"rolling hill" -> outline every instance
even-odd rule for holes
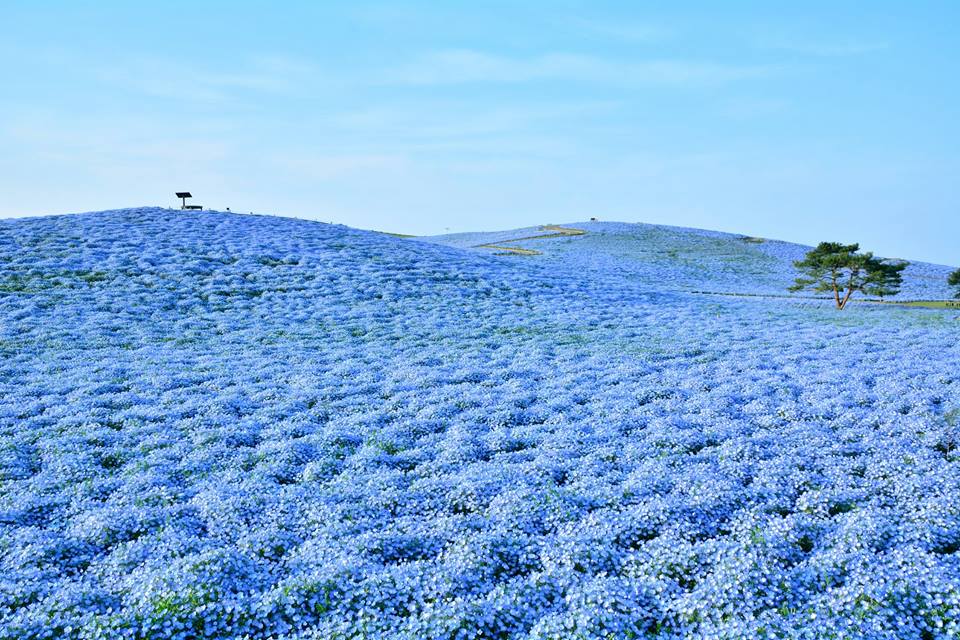
[[[582,230],[584,235],[559,237],[548,229],[533,227],[501,232],[457,234],[429,237],[425,240],[449,246],[485,252],[497,251],[484,245],[516,247],[540,253],[539,260],[552,263],[557,268],[568,267],[575,271],[592,270],[600,277],[622,277],[655,288],[682,291],[705,291],[776,295],[789,295],[786,290],[797,276],[792,262],[802,259],[812,247],[780,241],[726,233],[660,225],[607,222],[561,224],[559,228]],[[954,295],[946,283],[951,267],[920,262],[912,262],[904,274],[904,285],[900,294],[891,299],[910,300],[948,299]]]
[[[779,293],[797,246],[706,232],[610,223],[571,225],[588,233],[520,241],[539,255],[503,255],[471,245],[503,243],[541,230],[411,240],[297,219],[143,208],[0,222],[0,638],[462,638],[937,638],[960,634],[960,354],[957,311],[860,304],[840,314],[820,300],[698,295],[689,290]],[[932,297],[934,266],[911,273],[905,296]]]

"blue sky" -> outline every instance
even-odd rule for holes
[[[0,217],[174,203],[173,190],[190,189],[204,206],[296,216],[414,234],[505,228],[597,218],[694,226],[811,243],[826,239],[853,241],[882,254],[960,265],[960,44],[954,33],[960,14],[957,2],[284,2],[8,2],[0,28]]]

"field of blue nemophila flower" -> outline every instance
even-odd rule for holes
[[[428,239],[444,245],[490,252],[479,245],[492,244],[519,247],[542,252],[542,262],[554,262],[562,268],[576,265],[576,269],[597,269],[599,277],[608,279],[621,277],[662,290],[789,296],[787,289],[798,275],[792,263],[802,259],[812,247],[775,240],[719,232],[659,225],[598,222],[585,222],[562,226],[586,231],[586,235],[563,238],[550,237],[550,228],[532,227],[509,231],[444,235]],[[912,261],[904,273],[904,286],[899,294],[890,298],[896,300],[950,299],[955,291],[946,283],[951,269],[945,266]]]
[[[0,222],[0,638],[418,638],[584,639],[657,638],[947,638],[960,636],[960,325],[956,312],[861,304],[839,313],[828,302],[707,296],[656,287],[626,269],[614,229],[556,240],[570,256],[578,239],[596,242],[581,262],[548,256],[501,256],[301,220],[204,212],[135,209]],[[722,271],[704,290],[732,279]]]

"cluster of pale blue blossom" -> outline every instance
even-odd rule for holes
[[[586,231],[587,235],[564,238],[549,237],[551,230],[535,227],[503,232],[456,234],[433,237],[430,241],[461,248],[468,248],[490,243],[536,250],[544,254],[537,260],[568,266],[575,264],[581,268],[593,268],[607,281],[620,276],[632,283],[663,290],[786,296],[797,275],[793,262],[802,259],[811,247],[786,242],[704,230],[656,225],[595,222],[568,225]],[[904,285],[900,293],[890,299],[907,300],[936,300],[952,298],[955,291],[946,283],[951,269],[945,266],[911,261],[904,274]]]
[[[956,312],[860,305],[844,315],[809,301],[734,299],[659,291],[631,277],[615,247],[583,253],[581,261],[492,256],[298,220],[146,209],[0,223],[0,638],[506,638],[515,639],[672,638],[939,638],[960,636],[960,353]]]

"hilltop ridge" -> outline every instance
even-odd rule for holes
[[[585,269],[631,280],[648,286],[681,291],[705,290],[745,294],[788,295],[787,290],[797,275],[792,263],[802,258],[811,247],[795,243],[709,230],[655,224],[592,221],[567,223],[558,226],[585,231],[581,236],[559,236],[543,231],[544,227],[528,227],[505,231],[451,234],[422,238],[429,242],[489,253],[489,245],[515,247],[537,255],[538,260],[577,272]],[[904,284],[900,294],[891,299],[947,299],[953,295],[946,281],[952,269],[946,266],[912,261],[904,274]]]
[[[794,243],[702,229],[640,223],[606,222],[577,222],[490,232],[478,232],[407,238],[299,218],[242,214],[207,210],[199,213],[153,207],[143,207],[111,211],[0,220],[0,233],[13,234],[33,229],[95,234],[110,218],[130,225],[130,237],[115,239],[122,244],[139,241],[145,233],[182,233],[181,242],[191,243],[190,234],[214,248],[245,253],[252,251],[309,252],[321,245],[308,243],[339,234],[346,238],[362,238],[394,248],[400,256],[412,256],[411,251],[421,251],[425,258],[440,251],[454,262],[478,260],[496,270],[516,265],[521,273],[548,270],[555,276],[585,280],[661,291],[698,292],[791,296],[787,291],[796,274],[793,262],[802,258],[810,247]],[[892,300],[933,300],[953,298],[953,290],[945,283],[952,267],[912,261],[905,273],[903,288]],[[248,246],[236,243],[238,232],[249,233]],[[558,233],[556,229],[582,230],[583,234]],[[505,258],[496,254],[506,252],[516,254]]]

